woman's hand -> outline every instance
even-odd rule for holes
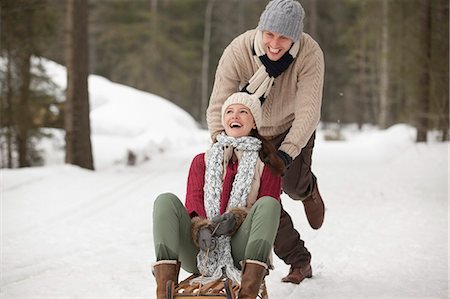
[[[230,235],[234,230],[236,225],[236,221],[235,217],[233,213],[224,213],[224,214],[216,216],[212,219],[212,223],[215,228],[214,231],[214,235],[217,236],[226,235]]]
[[[216,246],[216,237],[213,236],[212,233],[209,228],[201,228],[198,234],[198,243],[201,250],[205,251],[209,250],[213,250]]]

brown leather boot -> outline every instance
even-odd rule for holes
[[[242,268],[242,272],[241,285],[240,290],[238,295],[238,299],[255,299],[259,292],[262,283],[267,271],[267,264],[259,261],[250,260],[246,260]]]
[[[282,282],[288,282],[296,284],[298,284],[304,280],[306,278],[311,278],[312,276],[312,270],[310,264],[305,265],[307,266],[299,267],[291,267],[289,273],[286,277],[282,278]]]
[[[180,262],[173,260],[162,260],[153,264],[153,274],[156,280],[157,285],[157,289],[156,293],[157,295],[157,299],[167,299],[167,285],[170,280],[174,290],[174,285],[178,283],[178,277],[180,269]]]
[[[310,226],[314,229],[318,229],[322,226],[324,219],[325,207],[321,196],[318,189],[317,180],[315,176],[313,176],[313,185],[311,194],[302,201],[304,205],[305,212]]]

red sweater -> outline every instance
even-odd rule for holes
[[[204,205],[204,191],[205,175],[206,167],[204,153],[200,153],[192,161],[188,177],[186,199],[185,206],[190,217],[200,216],[201,217],[206,218],[206,213]],[[264,196],[270,196],[280,201],[281,187],[281,177],[273,175],[268,167],[264,166],[263,172],[261,176],[260,188],[257,199]],[[226,174],[223,184],[220,202],[220,213],[223,214],[226,210],[232,187],[232,184],[237,173],[238,163],[229,163],[227,167]]]

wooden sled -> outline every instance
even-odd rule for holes
[[[239,291],[240,285],[232,286],[231,280],[227,278],[219,279],[204,285],[190,285],[190,281],[195,278],[199,276],[198,274],[193,274],[175,286],[173,283],[169,282],[167,288],[168,299],[191,299],[195,298],[204,299],[220,299],[218,298],[236,299]],[[260,293],[257,298],[268,299],[267,291],[265,283],[265,279],[263,281]]]

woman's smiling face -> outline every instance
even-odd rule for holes
[[[256,129],[255,121],[252,114],[250,110],[247,106],[240,104],[232,104],[225,109],[223,117],[224,122],[225,126],[225,133],[229,136],[237,138],[237,137],[248,136],[252,129]]]

